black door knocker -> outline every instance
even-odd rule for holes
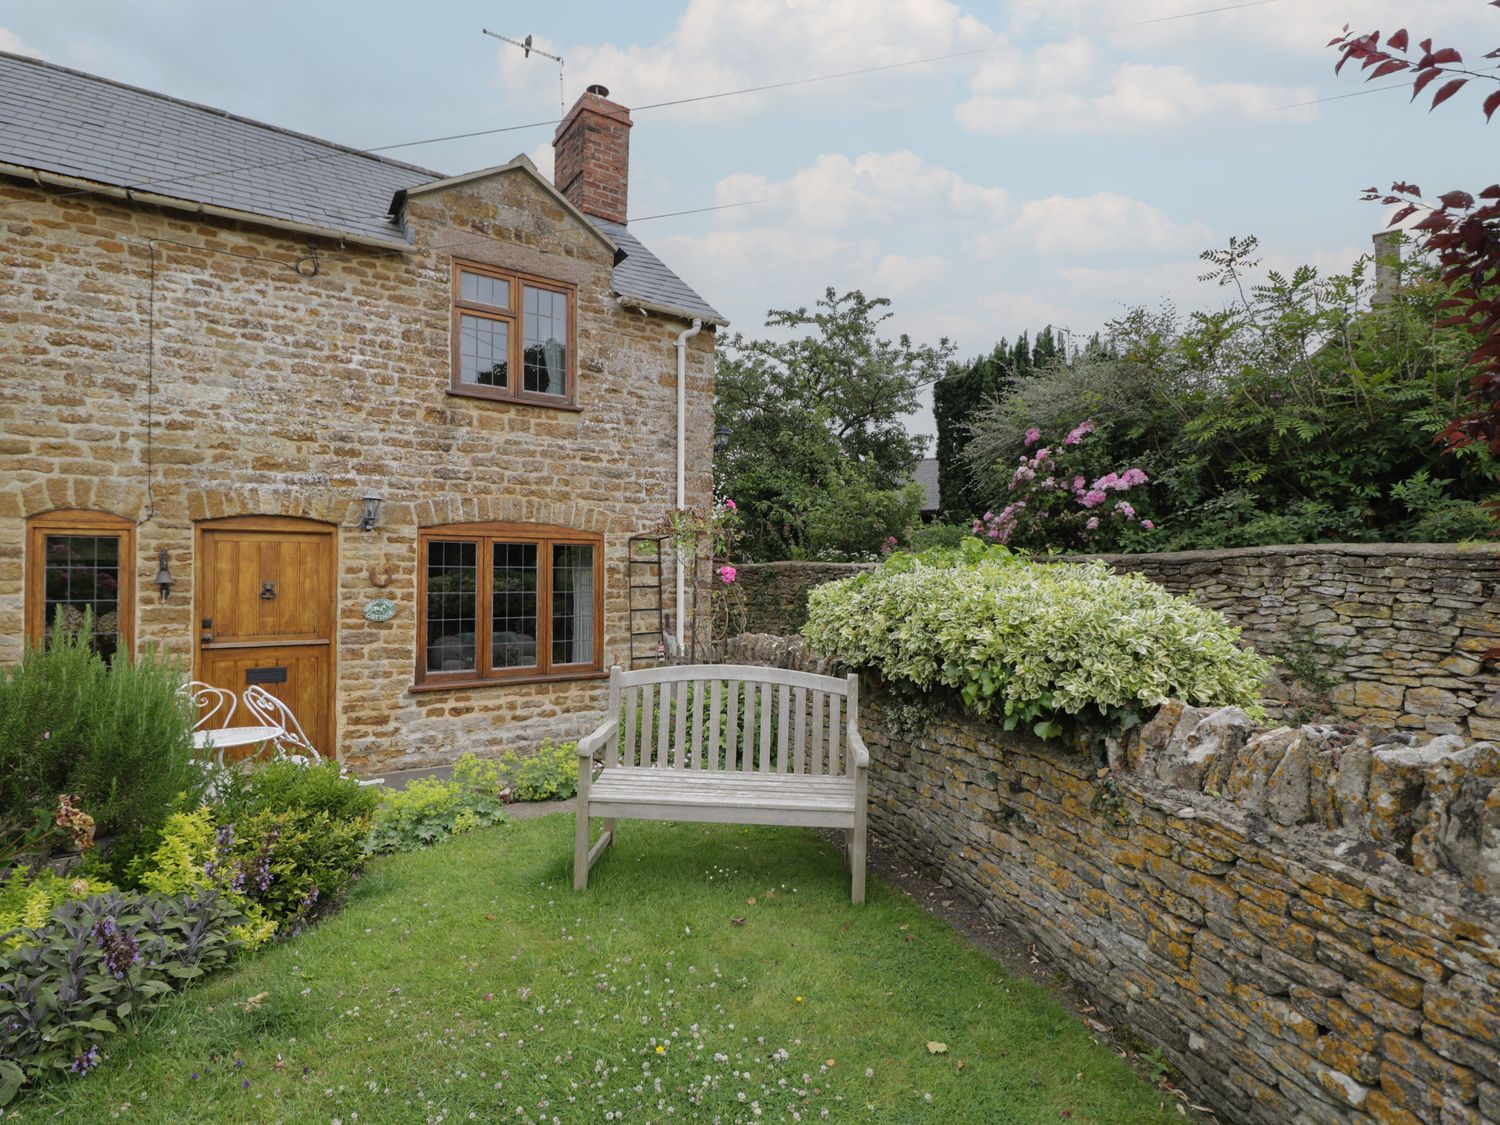
[[[263,582],[261,588],[259,596],[264,600],[272,600],[276,598],[275,582]]]

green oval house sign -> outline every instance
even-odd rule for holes
[[[396,611],[396,604],[389,598],[378,598],[368,601],[363,610],[364,619],[374,622],[384,622],[392,619]]]

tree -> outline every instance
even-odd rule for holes
[[[1481,442],[1492,456],[1500,456],[1500,339],[1495,332],[1500,314],[1500,183],[1483,189],[1477,196],[1459,189],[1440,194],[1435,205],[1425,200],[1418,185],[1398,180],[1387,193],[1369,187],[1362,198],[1400,207],[1389,221],[1393,227],[1420,212],[1426,213],[1414,226],[1424,249],[1432,253],[1453,293],[1442,305],[1452,313],[1444,324],[1464,327],[1476,344],[1469,355],[1468,412],[1453,420],[1438,437],[1452,451]],[[1409,32],[1401,27],[1382,44],[1380,31],[1355,36],[1345,32],[1328,44],[1341,53],[1335,72],[1357,59],[1368,80],[1399,74],[1412,76],[1412,101],[1442,79],[1432,96],[1429,111],[1448,101],[1473,80],[1500,84],[1500,74],[1467,68],[1460,52],[1452,47],[1435,48],[1431,38],[1419,41],[1420,56],[1412,57]],[[1488,122],[1500,107],[1500,88],[1487,93],[1481,108]],[[1485,54],[1487,60],[1500,59],[1500,48]]]
[[[949,364],[947,373],[934,386],[934,419],[937,431],[936,452],[942,508],[941,519],[966,524],[983,510],[985,499],[964,456],[972,423],[990,402],[1006,395],[1018,381],[1050,368],[1062,353],[1051,325],[1037,334],[1033,345],[1024,332],[1013,347],[1003,337],[991,352],[966,364]]]
[[[716,489],[736,501],[744,523],[742,544],[748,557],[767,559],[876,552],[886,536],[902,537],[917,514],[921,492],[909,483],[926,439],[908,434],[901,419],[918,407],[917,389],[940,376],[953,350],[946,338],[936,346],[916,345],[904,334],[895,341],[880,338],[880,325],[890,317],[888,298],[867,298],[859,289],[840,295],[830,287],[813,309],[770,310],[766,327],[791,332],[788,339],[748,339],[738,335],[728,344],[716,377],[716,422],[729,430],[727,449],[716,460]]]

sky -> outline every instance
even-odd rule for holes
[[[634,111],[629,209],[632,230],[747,335],[763,335],[767,309],[811,306],[828,286],[891,298],[889,330],[928,344],[947,336],[963,359],[1050,324],[1080,341],[1135,304],[1220,307],[1227,293],[1200,280],[1199,252],[1251,233],[1261,239],[1262,269],[1347,269],[1385,222],[1381,206],[1359,201],[1361,188],[1409,179],[1435,193],[1493,183],[1500,122],[1487,131],[1476,84],[1431,115],[1392,79],[1366,85],[1356,72],[1335,78],[1329,41],[1347,24],[1355,31],[1409,29],[1476,62],[1500,42],[1500,11],[1481,0],[772,0],[560,0],[545,6],[441,0],[423,8],[390,2],[205,4],[198,0],[69,1],[0,0],[0,46],[360,148],[522,125],[499,134],[398,148],[388,154],[450,175],[503,163],[523,151],[550,175],[552,123],[560,116],[557,64],[482,35],[485,27],[561,55],[566,103],[595,82]],[[875,67],[891,69],[674,106],[652,104]],[[908,426],[933,433],[927,402]]]

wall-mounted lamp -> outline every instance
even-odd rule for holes
[[[375,528],[383,500],[381,496],[373,491],[367,491],[363,498],[364,508],[360,523],[361,531],[370,532]]]
[[[160,600],[166,602],[175,581],[169,569],[169,553],[167,548],[160,548],[158,555],[159,569],[154,581],[158,587]]]
[[[724,424],[719,424],[714,431],[714,453],[721,454],[727,450],[731,432],[729,427]]]

